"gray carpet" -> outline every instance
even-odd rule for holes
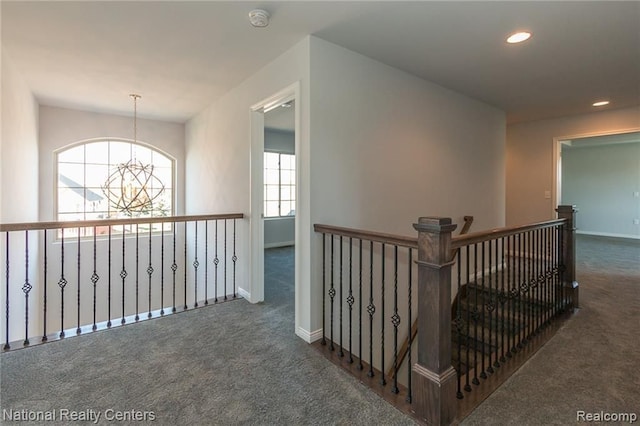
[[[640,319],[640,241],[577,236],[577,280],[580,285],[580,310],[563,326],[559,332],[501,387],[463,421],[463,425],[557,425],[576,424],[578,411],[589,413],[635,413],[640,421],[640,352],[638,348]]]
[[[412,421],[331,363],[315,350],[294,335],[292,248],[268,250],[266,258],[265,303],[251,306],[244,299],[111,330],[2,354],[0,358],[1,376],[0,424],[3,410],[57,411],[58,421],[61,409],[80,411],[93,410],[102,414],[98,424],[146,424],[138,421],[111,422],[104,418],[116,412],[151,411],[155,418],[154,425],[304,425],[311,424],[362,425],[411,425]]]
[[[268,250],[264,304],[252,305],[242,300],[111,330],[0,355],[0,409],[44,411],[53,409],[94,410],[104,413],[107,409],[153,411],[156,418],[154,424],[183,425],[281,424],[286,425],[326,424],[373,425],[411,424],[413,422],[328,361],[293,334],[293,268],[290,248]],[[638,349],[640,314],[640,241],[612,240],[581,236],[578,240],[578,278],[581,288],[581,308],[545,346],[500,388],[463,421],[462,425],[516,425],[575,424],[577,410],[595,413],[602,411],[640,413],[640,357]],[[103,417],[98,424],[109,424]]]

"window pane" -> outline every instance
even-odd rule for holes
[[[169,158],[158,152],[152,152],[153,165],[157,166],[155,167],[172,169],[173,165],[172,161]]]
[[[58,220],[61,221],[73,221],[84,220],[84,214],[82,213],[63,213],[58,215]],[[65,237],[66,237],[70,236],[69,231],[70,230],[65,230]]]
[[[69,149],[59,153],[57,157],[58,162],[63,162],[84,163],[84,144],[76,147]]]
[[[283,201],[281,204],[281,216],[287,216],[291,214],[291,202],[287,201]]]
[[[170,168],[158,167],[154,167],[153,171],[153,175],[167,188],[171,188],[173,186],[172,177],[172,171]]]
[[[58,204],[60,213],[79,213],[84,211],[84,188],[58,188]]]
[[[85,170],[85,186],[99,188],[105,185],[109,176],[109,169],[108,165],[101,165],[87,164]]]
[[[58,179],[59,185],[67,187],[84,187],[84,164],[62,163],[58,163]]]
[[[265,200],[272,201],[278,201],[278,197],[279,193],[278,188],[280,188],[276,185],[267,185],[266,188],[266,195]]]
[[[275,153],[267,152],[265,152],[264,159],[264,167],[267,169],[276,169],[278,168],[279,158],[279,154]]]
[[[267,184],[279,184],[279,174],[278,170],[266,170],[265,173],[265,179],[264,183]]]
[[[102,142],[96,142],[94,143],[89,143],[85,145],[86,159],[86,163],[93,164],[108,164],[109,160],[109,147],[108,143]]]
[[[280,194],[281,200],[286,201],[292,200],[291,199],[291,194],[292,186],[282,186],[281,189]]]
[[[131,158],[131,143],[123,142],[110,142],[109,149],[109,160],[110,164],[115,165],[128,162]]]
[[[295,182],[295,177],[292,171],[288,170],[282,170],[281,173],[281,182],[283,185],[287,185],[294,184]]]
[[[265,204],[265,216],[268,217],[274,217],[279,216],[279,211],[278,202],[276,201],[266,201]]]
[[[152,160],[151,150],[143,146],[132,144],[132,158],[139,161],[143,164],[151,164]]]

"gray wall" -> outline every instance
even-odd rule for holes
[[[578,206],[577,223],[577,232],[589,234],[635,238],[640,238],[640,226],[633,221],[640,218],[640,196],[636,196],[640,190],[640,142],[623,144],[582,147],[579,146],[569,147],[562,146],[562,204],[573,204]]]
[[[271,218],[265,219],[264,228],[264,244],[265,248],[277,247],[294,245],[295,239],[295,218],[290,217],[284,218]],[[265,151],[293,154],[295,153],[295,132],[265,128],[265,140],[264,138]],[[265,116],[265,126],[269,125],[269,112]]]

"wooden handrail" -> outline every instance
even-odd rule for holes
[[[314,224],[314,231],[316,232],[344,236],[364,240],[388,244],[415,249],[417,249],[417,238],[413,237],[400,236],[379,232],[348,228],[319,224]]]
[[[39,222],[14,223],[0,224],[0,232],[7,232],[31,230],[61,229],[64,228],[82,228],[104,226],[114,226],[134,224],[169,223],[200,221],[211,220],[238,219],[244,218],[244,213],[234,213],[232,214],[191,215],[185,216],[173,216],[145,218],[117,219],[103,219],[83,221],[61,221]]]
[[[566,219],[556,219],[537,223],[510,227],[498,228],[486,231],[483,231],[452,237],[451,249],[456,249],[473,244],[509,236],[524,232],[552,227],[565,223]]]

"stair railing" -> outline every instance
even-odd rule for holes
[[[455,227],[450,218],[424,217],[414,226],[418,233],[418,361],[413,367],[413,375],[416,415],[429,424],[449,424],[468,413],[470,406],[461,411],[457,400],[470,399],[476,405],[494,389],[482,389],[488,378],[532,341],[534,337],[563,313],[578,308],[578,286],[575,280],[575,262],[574,227],[576,210],[574,206],[559,206],[557,220],[510,228],[504,228],[452,237]],[[457,304],[452,321],[452,282],[458,294],[463,295]],[[476,390],[484,390],[482,397],[470,398],[465,396]],[[452,262],[450,256],[451,250],[459,250],[458,262]]]
[[[335,363],[341,366],[398,408],[428,424],[446,425],[462,419],[534,352],[541,340],[552,333],[552,324],[565,312],[571,312],[578,307],[578,285],[575,281],[574,206],[558,206],[558,219],[522,226],[451,236],[456,228],[451,218],[423,217],[413,226],[418,232],[418,239],[374,232],[316,224],[314,230],[322,234],[322,298],[323,336],[316,346]]]
[[[237,220],[245,217],[240,213],[228,214],[62,222],[44,222],[0,224],[0,289],[0,337],[5,351],[157,317],[235,298],[237,294],[236,270],[238,260],[236,230]]]

